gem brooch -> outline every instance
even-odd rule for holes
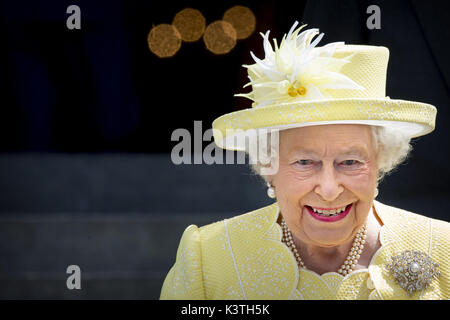
[[[439,264],[430,259],[428,255],[420,251],[412,250],[406,250],[395,256],[391,257],[392,262],[386,265],[387,270],[395,279],[398,284],[411,295],[414,291],[418,291],[427,288],[433,278],[439,278],[441,273],[437,270]]]

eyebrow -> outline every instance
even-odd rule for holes
[[[369,155],[366,149],[362,147],[349,147],[340,152],[339,151],[339,155],[356,155],[364,157],[368,157]],[[289,153],[289,156],[297,155],[299,154],[307,156],[311,155],[312,156],[316,156],[319,154],[313,150],[305,148],[300,147]]]
[[[353,154],[359,155],[364,157],[368,157],[369,155],[366,149],[361,147],[351,147],[340,154],[345,155],[355,155]]]

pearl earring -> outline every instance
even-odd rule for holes
[[[268,182],[267,185],[268,189],[267,190],[267,194],[269,197],[273,199],[276,198],[275,190],[274,189],[272,185]]]
[[[375,198],[378,196],[379,192],[378,188],[376,186],[375,190],[374,197]]]

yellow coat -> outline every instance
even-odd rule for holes
[[[320,275],[303,268],[299,269],[292,253],[281,241],[282,234],[280,226],[276,222],[279,215],[278,203],[236,217],[218,222],[199,228],[194,225],[189,226],[183,234],[177,253],[175,264],[170,270],[164,282],[161,293],[160,299],[218,299],[222,300],[235,299],[267,300],[272,299],[450,299],[450,223],[430,218],[385,205],[375,201],[375,209],[383,224],[380,234],[381,247],[374,255],[368,268],[354,271],[345,277],[333,272]],[[414,292],[411,296],[397,284],[384,266],[391,261],[391,257],[405,250],[419,250],[429,255],[434,261],[439,263],[440,278],[433,280],[427,289]]]

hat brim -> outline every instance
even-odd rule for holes
[[[437,110],[433,105],[418,102],[389,99],[369,99],[354,98],[348,99],[319,100],[315,101],[288,103],[264,106],[242,110],[223,115],[215,120],[212,125],[215,143],[222,148],[230,150],[246,151],[246,137],[255,133],[256,129],[281,130],[308,126],[338,124],[361,124],[388,127],[400,131],[413,138],[427,134],[434,130]]]

